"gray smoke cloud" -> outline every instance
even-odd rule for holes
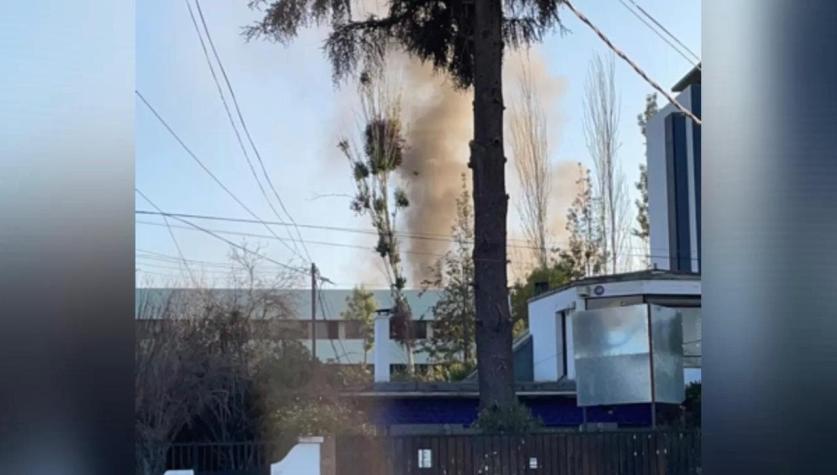
[[[402,213],[398,230],[413,235],[450,235],[456,212],[455,202],[461,191],[461,175],[466,172],[466,181],[470,188],[471,175],[467,165],[469,157],[469,143],[473,136],[472,91],[456,89],[444,72],[434,71],[432,67],[402,53],[389,54],[387,62],[387,75],[390,82],[399,86],[405,130],[406,149],[399,176],[411,205]],[[553,158],[558,149],[561,121],[551,106],[559,99],[565,88],[564,79],[549,74],[545,62],[536,48],[507,53],[504,66],[504,92],[507,104],[515,100],[516,79],[522,65],[526,64],[549,113],[549,139]],[[566,241],[565,216],[575,194],[577,173],[574,162],[553,159],[553,181],[550,202],[550,232],[557,245]],[[429,268],[436,264],[437,258],[451,247],[448,241],[407,238],[402,240],[402,257],[405,263],[409,287],[418,287],[430,277]],[[515,244],[522,244],[515,202],[520,196],[520,189],[513,165],[510,161],[507,167],[507,190],[510,196],[509,217],[509,239]],[[530,253],[511,248],[508,254],[512,262],[510,278],[515,279],[532,267]],[[374,10],[374,0],[367,0],[365,7]],[[375,266],[370,272],[381,272]]]
[[[455,201],[461,192],[461,174],[468,172],[469,142],[473,136],[472,101],[472,91],[456,90],[443,74],[435,73],[431,66],[408,60],[404,68],[404,87],[403,91],[404,111],[407,123],[406,140],[407,148],[400,171],[411,205],[406,209],[404,222],[405,230],[412,234],[449,234],[455,218]],[[436,240],[409,239],[405,241],[407,268],[411,286],[416,286],[429,277],[429,268],[437,260],[432,254],[443,254],[449,247],[449,243]]]

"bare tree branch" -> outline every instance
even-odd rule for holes
[[[536,89],[528,59],[523,64],[518,82],[520,91],[520,101],[512,105],[509,117],[510,142],[514,162],[522,190],[522,199],[518,206],[524,231],[530,244],[534,249],[536,261],[541,268],[548,267],[549,231],[548,226],[549,212],[548,207],[552,184],[549,159],[548,126],[546,116],[539,93]]]
[[[596,181],[596,191],[599,207],[599,215],[606,238],[605,251],[611,261],[611,273],[617,273],[623,257],[626,229],[626,188],[621,170],[616,161],[617,152],[620,145],[618,140],[619,130],[620,101],[615,88],[614,60],[611,54],[606,61],[601,56],[597,56],[592,60],[588,74],[584,100],[584,120],[583,125],[586,145],[593,161]]]

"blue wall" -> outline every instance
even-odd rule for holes
[[[377,399],[367,402],[366,409],[375,424],[381,426],[405,424],[433,424],[470,425],[476,420],[478,409],[478,400],[467,398],[447,398],[416,397],[410,398]],[[540,418],[546,427],[576,427],[583,422],[582,409],[576,406],[575,398],[557,397],[520,398],[522,402],[528,407],[534,416]],[[611,408],[593,407],[587,409],[587,419],[589,423],[618,423],[620,427],[641,427],[650,426],[650,404],[635,404],[616,406]]]

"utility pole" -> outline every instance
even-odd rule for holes
[[[316,346],[316,290],[317,270],[316,266],[312,261],[311,266],[311,341],[312,357],[315,362],[317,361]]]

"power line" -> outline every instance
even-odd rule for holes
[[[619,0],[620,3],[633,15],[661,39],[665,42],[675,51],[693,66],[699,70],[700,70],[700,66],[697,61],[692,59],[666,37],[650,23],[626,3],[625,0]],[[675,41],[681,42],[675,38]],[[635,6],[640,7],[634,3]]]
[[[567,6],[581,21],[596,33],[599,37],[612,51],[626,62],[648,83],[659,92],[673,105],[682,113],[687,116],[698,125],[701,125],[701,120],[693,113],[681,104],[669,93],[665,90],[655,81],[641,68],[622,51],[613,44],[611,40],[582,13],[575,8],[570,0],[562,0],[563,4]]]
[[[199,16],[214,56],[218,64],[227,87],[241,125],[259,163],[268,185],[276,198],[280,206],[291,222],[295,224],[295,220],[288,210],[276,189],[269,174],[259,151],[250,133],[243,115],[241,111],[233,88],[219,55],[218,54],[205,20],[199,0],[195,0]],[[297,233],[307,257],[312,261],[298,228],[296,229]]]
[[[226,113],[229,122],[252,176],[256,182],[261,193],[270,208],[278,219],[282,219],[272,202],[259,178],[243,140],[236,124],[217,75],[209,55],[206,45],[195,17],[189,0],[184,0],[188,10],[189,15],[198,38],[207,64],[217,91]],[[292,240],[292,241],[296,250],[296,242]],[[287,234],[292,238],[289,229]]]
[[[361,245],[323,241],[306,240],[307,244],[322,245],[336,247],[359,249],[377,253],[377,251],[373,248]],[[278,238],[269,235],[235,231],[212,229],[211,230],[220,234],[224,234],[248,237],[277,240],[286,240],[286,238]],[[443,254],[415,251],[401,251],[408,254],[432,256],[433,257],[443,257]],[[164,226],[163,224],[146,221],[135,221],[139,224],[154,226]],[[194,230],[193,228],[184,226],[172,225],[172,227],[181,229]]]
[[[297,224],[298,228],[303,228],[354,233],[377,236],[377,231],[357,228],[353,228],[323,225],[303,224]],[[245,218],[224,217],[183,213],[164,213],[170,216],[178,216],[195,219],[243,223],[250,223],[252,224],[260,222]],[[448,243],[455,242],[454,236],[446,235],[434,235],[430,236],[419,233],[413,233],[395,232],[395,236],[413,239],[435,241]],[[160,215],[160,212],[155,212],[144,210],[136,210],[134,214],[147,215]],[[264,222],[271,225],[286,226],[291,226],[294,224],[278,221],[266,221]],[[514,245],[509,246],[527,249],[535,249],[531,246]],[[465,242],[469,244],[473,244],[470,240]]]
[[[169,223],[168,218],[164,217],[166,227],[183,264],[186,269],[189,276],[195,286],[198,285],[194,275],[186,260],[184,255]],[[137,188],[134,190],[139,194],[153,207],[162,213],[162,210],[147,196],[143,192]]]
[[[172,128],[138,90],[134,92],[139,98],[153,114],[155,117],[174,138],[189,155],[213,180],[219,186],[250,215],[264,225],[271,234],[275,235],[275,232],[255,213],[245,204],[208,168],[186,144]],[[282,243],[293,253],[299,253],[286,244],[288,243]]]
[[[675,35],[667,29],[640,5],[634,0],[630,0],[633,5],[645,16],[650,20],[662,30],[670,37],[681,46],[699,62],[700,61],[700,57],[686,45],[678,39],[676,35]]]
[[[231,274],[247,271],[230,263],[215,263],[203,261],[187,260],[202,271]],[[162,268],[166,268],[174,270],[180,269],[177,267],[171,267],[179,262],[168,257],[163,257],[152,255],[145,255],[141,254],[135,256],[136,259],[143,261],[143,265],[147,265]],[[253,272],[260,274],[272,274],[278,267],[273,267],[271,269],[263,268],[257,269]]]
[[[183,213],[164,213],[145,210],[136,210],[134,214],[143,215],[152,215],[156,216],[163,215],[172,217],[176,216],[193,219],[227,222],[256,224],[260,222],[244,218],[225,217]],[[298,227],[313,229],[354,233],[369,235],[378,235],[374,230],[367,230],[334,226],[306,224],[298,224]],[[449,243],[457,242],[453,236],[443,237],[432,237],[407,233],[394,233],[399,237],[407,239],[428,240]],[[331,242],[327,241],[315,241],[307,240],[307,244],[315,244],[357,248],[367,250],[375,250],[365,246]],[[240,235],[261,238],[282,240],[284,238],[273,237],[260,234],[220,230],[215,231],[223,234]],[[668,255],[663,255],[640,253],[629,253],[620,255],[638,257],[671,257]],[[431,252],[411,251],[401,251],[405,253],[441,257],[445,255]],[[508,244],[506,245],[511,248],[527,250],[538,249],[535,246]],[[290,223],[267,221],[266,224],[290,226]],[[162,224],[143,221],[136,221],[141,224],[155,225],[159,226]]]
[[[237,244],[221,236],[217,233],[211,230],[207,229],[181,217],[171,215],[169,216],[188,225],[195,229],[199,230],[216,238],[224,242],[229,245],[245,252],[256,256],[273,263],[281,267],[294,272],[302,273],[308,275],[308,270],[296,267],[295,267],[282,263],[260,253],[249,249],[243,246]]]

